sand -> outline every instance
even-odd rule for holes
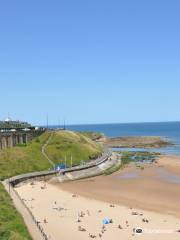
[[[180,156],[170,155],[163,155],[161,156],[160,156],[158,160],[158,164],[159,166],[163,166],[170,170],[171,171],[180,175]]]
[[[80,240],[91,239],[90,234],[94,235],[99,239],[121,239],[125,240],[138,239],[167,239],[176,240],[180,237],[180,233],[175,232],[180,229],[180,219],[175,217],[137,209],[131,209],[123,206],[115,205],[100,201],[86,198],[76,195],[72,195],[72,193],[62,190],[58,187],[51,184],[46,184],[46,186],[43,190],[44,182],[36,182],[33,186],[29,183],[21,186],[15,189],[24,200],[26,204],[31,210],[38,221],[39,220],[50,240],[65,239],[76,239]],[[105,225],[106,232],[102,233],[103,228],[102,220],[105,218],[112,219],[113,223]],[[141,236],[133,233],[133,228],[142,228],[144,232]],[[78,231],[79,227],[83,228],[87,231]],[[85,215],[82,217],[78,217],[82,211]],[[148,220],[148,223],[142,221],[143,218]],[[117,228],[120,223],[122,229]],[[137,215],[131,215],[134,211]],[[77,222],[79,218],[80,222]]]
[[[44,182],[35,182],[35,186],[28,183],[16,188],[20,196],[24,199],[26,204],[31,210],[38,221],[40,221],[45,231],[49,236],[51,240],[64,239],[73,239],[82,240],[91,239],[90,235],[95,236],[99,239],[124,239],[122,240],[141,239],[176,240],[180,239],[180,233],[176,231],[180,230],[180,210],[179,201],[180,197],[179,184],[173,182],[159,177],[159,171],[171,171],[176,174],[180,173],[178,166],[180,158],[164,157],[164,156],[159,159],[157,164],[151,165],[147,165],[144,170],[137,170],[134,166],[130,166],[109,176],[101,176],[90,179],[82,180],[54,185],[47,183],[44,189]],[[106,232],[102,233],[102,222],[103,218],[112,219],[113,223],[105,225]],[[138,235],[132,231],[137,228],[143,229],[143,235]],[[143,219],[148,220],[148,222],[143,222]],[[118,228],[119,224],[123,229]],[[135,211],[136,215],[131,214]],[[83,216],[81,217],[81,211]]]
[[[133,166],[129,166],[124,169],[117,172],[111,175],[107,176],[101,176],[91,179],[81,180],[74,182],[69,182],[62,185],[61,188],[67,191],[73,191],[77,194],[90,198],[105,201],[136,208],[174,215],[180,217],[180,168],[177,167],[179,163],[180,159],[179,157],[163,156],[158,159],[158,164],[149,165],[145,166],[145,170],[138,170]],[[122,178],[128,174],[133,177],[126,178]],[[174,175],[174,173],[176,178],[169,179],[169,176]],[[179,180],[179,185],[174,181],[171,180]]]

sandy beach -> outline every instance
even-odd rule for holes
[[[68,191],[75,192],[75,193],[86,197],[104,201],[112,202],[113,203],[141,209],[153,211],[161,213],[171,214],[175,216],[180,217],[180,207],[179,203],[180,197],[180,166],[180,158],[175,156],[160,156],[157,164],[151,164],[145,166],[144,170],[136,169],[135,165],[128,166],[121,170],[111,175],[107,176],[101,176],[90,179],[81,180],[74,182],[68,182],[61,185],[61,189]]]
[[[162,162],[160,162],[155,166],[146,167],[138,176],[132,166],[126,168],[122,171],[109,176],[102,176],[90,179],[72,182],[55,185],[48,183],[41,182],[27,183],[16,188],[16,190],[37,219],[40,223],[51,240],[64,239],[89,239],[93,238],[106,239],[123,239],[127,240],[136,239],[164,239],[179,240],[180,233],[176,231],[180,230],[180,208],[178,204],[179,197],[179,184],[165,181],[156,177],[155,169],[166,169],[165,163],[162,168]],[[143,231],[142,235],[137,235],[134,230],[140,227]],[[102,224],[104,219],[113,221],[106,225]],[[166,161],[165,159],[161,159],[161,161]]]
[[[177,240],[180,235],[177,231],[180,229],[180,219],[172,216],[136,209],[131,209],[126,207],[86,198],[64,191],[57,187],[46,183],[46,188],[43,182],[35,182],[33,186],[29,183],[15,189],[24,200],[26,204],[31,210],[44,229],[49,238],[53,240],[62,239],[89,239],[93,238],[112,239],[120,239],[118,238],[127,239],[171,239]],[[143,234],[141,235],[134,234],[133,229],[135,228],[139,228],[143,229]],[[102,219],[112,219],[112,223],[103,226]]]
[[[165,167],[169,170],[180,175],[180,156],[172,155],[163,155],[161,156],[160,156],[158,160],[158,164],[159,166],[163,166]]]

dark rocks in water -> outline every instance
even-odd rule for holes
[[[107,138],[106,142],[105,142],[108,147],[115,148],[158,148],[165,147],[173,145],[174,144],[167,139],[161,137],[155,136],[138,136],[134,137],[134,136],[132,137],[123,137]]]

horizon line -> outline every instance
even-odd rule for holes
[[[148,123],[146,124],[151,123],[180,123],[180,120],[171,120],[167,121],[153,121],[137,122],[113,122],[115,123],[110,122],[102,123],[78,123],[66,124],[66,126],[73,126],[88,125],[108,125],[123,124],[144,124]],[[51,124],[48,126],[63,126],[63,124],[57,125],[59,124]],[[44,125],[37,125],[40,126],[46,126]]]

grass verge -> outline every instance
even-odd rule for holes
[[[31,240],[31,238],[26,227],[22,218],[15,208],[14,207],[12,201],[9,196],[7,192],[4,189],[3,185],[1,183],[0,186],[0,239],[3,240]]]

